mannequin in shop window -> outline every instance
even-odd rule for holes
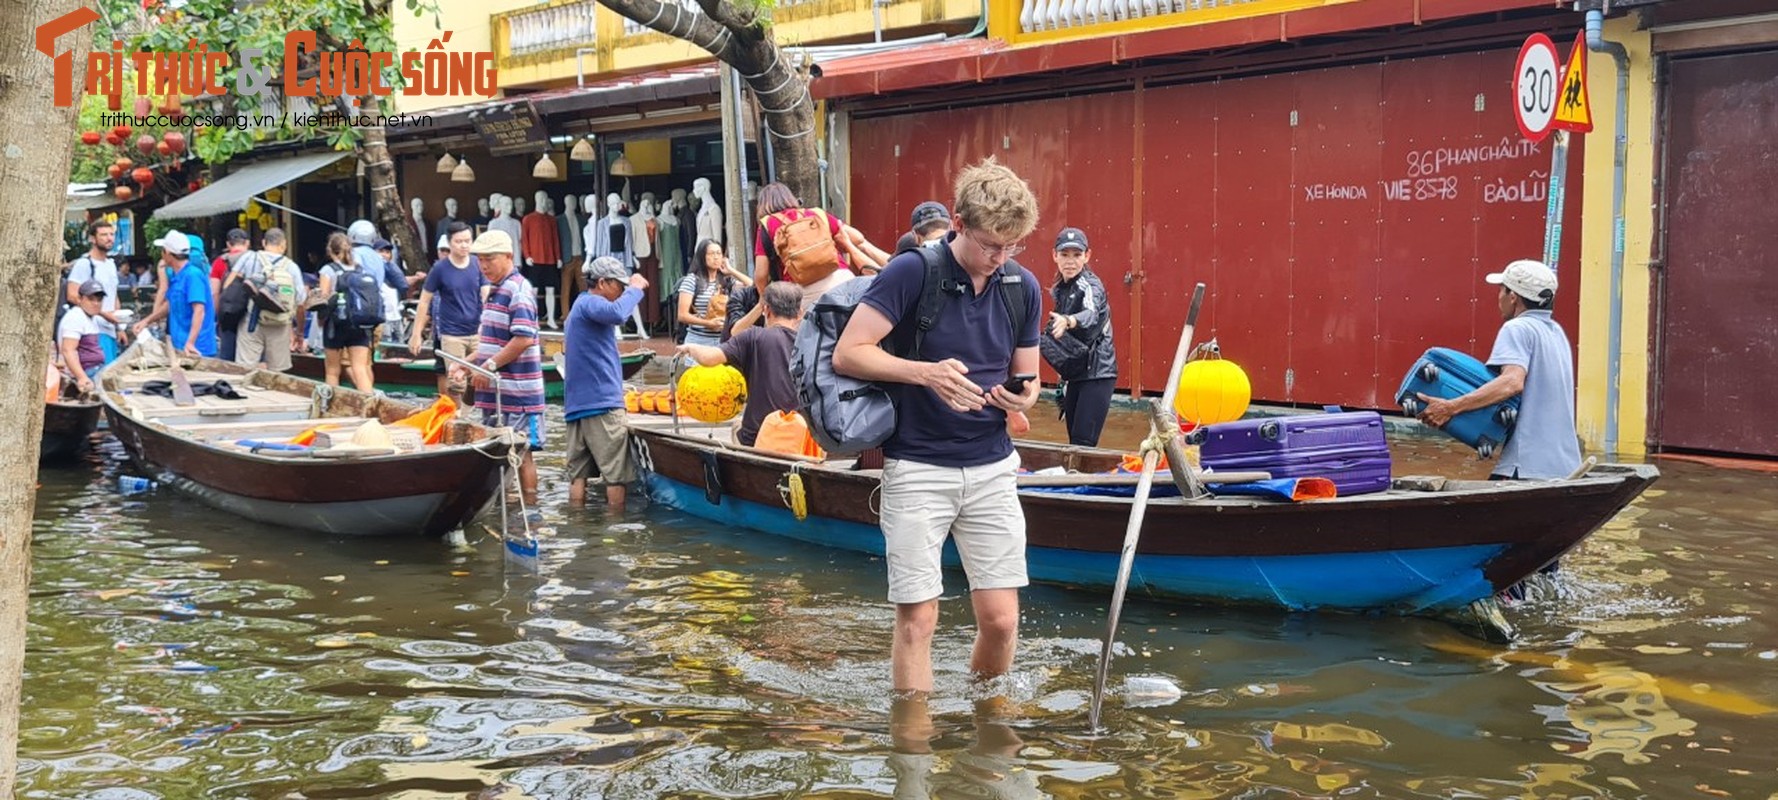
[[[410,226],[415,236],[415,241],[424,246],[424,242],[428,241],[427,232],[429,228],[424,217],[424,199],[417,197],[410,199]]]
[[[458,214],[459,208],[458,201],[454,198],[447,197],[443,202],[443,207],[446,214],[435,223],[435,238],[448,239],[450,226],[458,222]]]
[[[712,195],[710,181],[705,178],[697,178],[693,185],[693,194],[699,202],[696,214],[696,235],[699,240],[710,240],[719,244],[723,243],[725,223],[722,210]]]
[[[470,224],[477,235],[486,231],[491,219],[491,201],[489,197],[477,198],[476,202],[478,214],[470,220]]]
[[[525,275],[543,301],[544,323],[548,328],[557,329],[556,298],[561,279],[560,263],[561,259],[557,222],[550,212],[550,199],[543,190],[535,192],[536,210],[524,215],[521,220],[522,241],[519,248],[524,254]]]
[[[520,222],[514,215],[514,206],[513,199],[502,194],[494,194],[491,201],[496,216],[487,223],[490,230],[499,230],[506,233],[514,244],[515,250],[513,256],[516,263],[522,265],[524,257],[522,239],[522,227]]]
[[[615,192],[605,196],[606,215],[588,223],[587,230],[588,239],[587,258],[592,259],[604,256],[614,257],[634,274],[637,267],[634,250],[634,237],[629,218],[623,215],[623,204],[620,196]],[[638,333],[646,337],[649,329],[639,306],[632,317]],[[590,194],[587,198],[587,207],[590,213],[596,207],[594,197]]]
[[[663,306],[659,312],[667,319],[671,319],[674,311],[673,289],[684,274],[687,230],[684,226],[685,202],[685,189],[674,189],[661,209],[657,221],[659,226],[654,248],[658,256],[661,281],[656,286],[670,287],[660,292]]]
[[[583,259],[582,231],[576,207],[578,203],[574,195],[566,195],[561,206],[562,212],[556,217],[557,233],[563,263],[561,271],[561,295],[564,307],[562,318],[565,322],[576,299],[582,290],[579,272]]]
[[[513,197],[512,200],[514,218],[521,220],[528,214],[527,201],[521,197]]]
[[[655,212],[655,195],[650,192],[643,192],[640,197],[638,210],[630,219],[630,226],[635,239],[634,248],[638,270],[649,283],[648,288],[644,290],[644,299],[639,308],[644,309],[644,317],[652,327],[659,324],[660,266],[656,245],[659,227]]]

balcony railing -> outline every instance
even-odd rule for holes
[[[1094,28],[1121,22],[1167,17],[1172,19],[1154,19],[1154,26],[1187,25],[1290,11],[1313,6],[1328,5],[1349,0],[1021,0],[1018,16],[1018,31],[1023,34],[1079,29],[1076,33],[1091,34]]]
[[[596,37],[597,21],[597,5],[592,2],[568,2],[547,7],[514,12],[504,15],[506,44],[505,53],[508,57],[533,55],[593,45]]]
[[[623,25],[624,35],[631,36],[645,33],[650,30],[641,23],[625,18]],[[777,0],[774,6],[779,9],[808,4],[820,0]],[[685,11],[695,15],[701,15],[701,10],[694,0],[678,0],[678,4]],[[671,0],[667,3],[671,5]]]

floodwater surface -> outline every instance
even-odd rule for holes
[[[961,574],[950,574],[935,650],[939,684],[930,704],[930,748],[908,747],[925,720],[899,717],[892,737],[888,650],[892,621],[882,561],[727,528],[635,503],[627,515],[565,510],[559,426],[542,463],[546,536],[535,564],[510,561],[484,531],[462,552],[431,541],[332,539],[245,522],[165,491],[125,498],[116,491],[122,450],[108,441],[81,467],[43,470],[38,503],[18,795],[31,798],[535,797],[540,798],[1453,798],[1772,798],[1778,783],[1778,631],[1771,616],[1778,526],[1778,476],[1666,462],[1658,485],[1567,558],[1555,582],[1506,612],[1523,637],[1513,649],[1484,643],[1435,620],[1191,607],[1131,598],[1101,736],[1087,731],[1087,708],[1107,597],[1044,585],[1027,590],[1016,671],[990,689],[1014,700],[999,714],[976,716],[966,665],[972,634]],[[1485,475],[1487,465],[1435,440],[1405,439],[1396,445],[1397,474]],[[1106,442],[1133,446],[1143,422],[1118,412]],[[1057,435],[1046,405],[1034,413],[1040,434]]]

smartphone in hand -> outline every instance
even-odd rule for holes
[[[1023,394],[1026,382],[1037,380],[1037,375],[1033,373],[1012,374],[1002,387],[1004,390],[1012,394]]]

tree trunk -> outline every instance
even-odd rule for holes
[[[792,68],[771,34],[768,24],[751,8],[741,8],[726,0],[696,0],[703,14],[688,12],[676,3],[663,4],[658,0],[597,0],[600,4],[653,30],[688,41],[736,69],[759,100],[774,151],[777,176],[806,206],[820,203],[820,177],[812,98],[809,94],[807,75]]]
[[[9,17],[19,24],[0,25],[0,245],[14,260],[0,278],[0,340],[0,406],[18,411],[11,425],[0,426],[0,496],[0,800],[11,799],[16,776],[20,705],[30,574],[29,551],[36,494],[35,473],[43,421],[43,381],[60,278],[62,220],[78,104],[63,109],[53,106],[53,60],[35,50],[33,24],[57,19],[81,6],[77,0],[16,0],[7,5]],[[85,27],[58,37],[53,47],[72,51],[73,87],[83,86],[91,33]]]
[[[394,167],[386,142],[386,130],[381,126],[359,128],[362,138],[356,152],[365,170],[365,174],[371,189],[377,226],[386,232],[390,240],[395,244],[409,271],[424,269],[432,263],[428,257],[433,250],[417,238],[397,185]]]

